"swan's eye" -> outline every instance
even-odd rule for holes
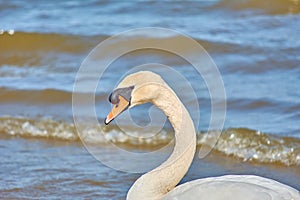
[[[124,99],[130,103],[131,97],[131,93],[134,87],[135,86],[129,86],[131,87],[121,88],[115,89],[109,96],[109,102],[111,102],[113,104],[118,106],[118,105],[120,101],[120,97],[121,95]]]
[[[118,95],[114,93],[111,93],[109,97],[109,102],[111,102],[113,104],[117,104],[119,101]]]

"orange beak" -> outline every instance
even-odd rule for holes
[[[111,111],[107,116],[105,120],[105,124],[107,125],[115,118],[125,110],[129,107],[130,102],[129,102],[124,98],[120,95],[119,96],[119,101],[116,105],[115,103]]]

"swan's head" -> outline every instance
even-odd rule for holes
[[[120,83],[114,91],[110,94],[109,99],[110,103],[112,103],[113,107],[111,111],[108,115],[105,120],[105,124],[108,124],[121,113],[127,109],[143,103],[150,102],[154,99],[159,95],[158,86],[165,85],[165,83],[160,76],[152,72],[148,71],[142,71],[126,76]]]

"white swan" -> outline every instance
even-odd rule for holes
[[[123,111],[128,108],[148,102],[151,102],[163,111],[170,121],[175,131],[175,137],[176,143],[173,151],[169,158],[159,166],[151,171],[141,176],[131,187],[127,195],[127,200],[145,200],[172,199],[176,200],[203,199],[207,199],[211,200],[218,199],[258,199],[300,199],[300,195],[297,190],[273,180],[261,177],[249,175],[229,175],[225,176],[200,179],[183,184],[175,188],[175,187],[186,173],[192,162],[195,153],[196,145],[196,136],[193,122],[188,112],[177,96],[173,91],[163,80],[160,76],[152,72],[146,71],[142,71],[130,75],[125,78],[112,93],[109,98],[110,102],[115,104],[105,120],[105,124],[109,123]]]

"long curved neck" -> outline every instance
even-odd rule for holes
[[[156,168],[140,177],[133,185],[130,189],[127,195],[127,200],[147,199],[151,200],[162,199],[164,195],[174,188],[176,186],[186,173],[194,157],[196,146],[196,136],[193,122],[188,112],[171,88],[170,88],[165,84],[155,88],[159,94],[156,98],[152,100],[152,103],[162,110],[168,118],[174,128],[175,134],[175,141],[176,141],[173,152],[168,159]]]

